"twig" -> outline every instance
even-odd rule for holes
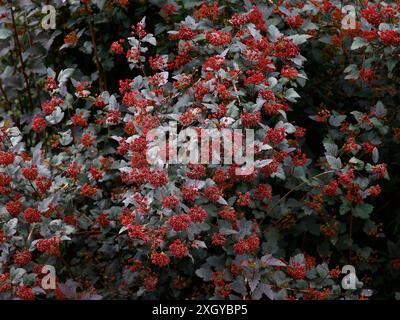
[[[33,189],[36,194],[40,200],[43,200],[43,196],[39,193],[32,183],[32,182],[33,181],[29,180],[30,185]]]
[[[234,88],[234,90],[236,94],[236,98],[238,102],[239,106],[241,106],[241,101],[238,90],[237,89],[236,85],[233,78],[232,80],[232,84]],[[230,72],[230,68],[228,66],[228,72]]]
[[[31,227],[30,231],[27,238],[27,241],[30,242],[33,235],[34,230],[36,226],[36,223],[33,223]]]
[[[21,71],[23,75],[26,86],[27,91],[28,93],[28,97],[31,109],[32,111],[34,108],[34,106],[31,92],[31,88],[29,83],[29,79],[27,75],[24,61],[23,61],[21,44],[19,40],[16,24],[14,12],[13,4],[11,1],[11,6],[10,8],[11,14],[14,33],[15,44],[17,53],[18,56],[21,64]]]
[[[30,47],[33,47],[33,41],[32,37],[27,21],[27,16],[25,11],[24,14],[25,18],[24,22],[26,31],[28,35],[28,39]],[[37,97],[39,105],[41,105],[40,90],[39,83],[37,80],[35,73],[33,73],[33,80],[35,84],[36,92]]]
[[[349,237],[351,241],[352,239],[352,233],[353,221],[353,217],[351,213],[349,216]],[[352,250],[350,246],[349,251],[349,263],[351,263],[352,255]]]
[[[103,91],[107,90],[107,87],[106,80],[103,73],[103,69],[98,54],[94,29],[93,27],[92,20],[88,19],[88,23],[91,36],[91,40],[93,48],[94,56],[95,58],[96,68],[99,74],[99,81],[100,89]],[[89,9],[88,4],[85,4],[86,11],[90,12],[89,11]]]
[[[4,99],[6,103],[7,109],[5,110],[11,110],[11,104],[9,100],[6,92],[3,87],[1,78],[0,80],[0,90],[4,97]]]
[[[290,195],[290,194],[309,182],[309,180],[307,180],[298,185],[290,190],[282,197],[268,210],[267,215],[269,215],[276,207],[279,203]],[[332,173],[335,171],[333,170],[328,170],[330,171],[323,172],[316,175],[310,178],[312,179],[316,179],[327,174]]]

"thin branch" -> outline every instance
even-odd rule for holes
[[[349,216],[349,236],[350,240],[352,240],[352,236],[353,222],[353,216],[351,213]],[[350,246],[349,251],[349,263],[351,263],[352,257],[352,249]]]
[[[98,54],[96,42],[95,34],[92,21],[89,17],[88,22],[89,28],[91,36],[91,40],[93,48],[94,57],[95,57],[96,68],[99,74],[99,82],[100,88],[102,91],[107,90],[107,86],[105,77],[104,76],[103,70],[100,59]],[[88,4],[85,4],[86,11],[90,12],[89,11],[89,9]]]
[[[28,39],[30,47],[33,47],[33,41],[29,26],[28,27],[27,18],[26,12],[24,12],[25,19],[24,20],[25,28],[28,35]],[[39,105],[41,105],[40,90],[39,83],[37,80],[35,73],[33,73],[33,80],[35,84],[36,92],[37,97]]]
[[[282,197],[268,210],[267,215],[269,215],[277,206],[280,203],[286,198],[293,192],[300,188],[309,182],[309,180],[307,180],[298,185],[290,190]],[[328,170],[330,171],[323,172],[316,175],[310,178],[312,179],[316,179],[327,174],[332,173],[335,171],[333,170]]]
[[[1,78],[0,81],[0,90],[4,97],[4,99],[6,103],[7,109],[5,110],[11,110],[11,104],[9,100],[6,92],[4,88],[3,89],[3,84]]]
[[[31,227],[30,231],[27,238],[27,241],[30,242],[32,238],[34,230],[36,226],[36,223],[33,223]]]
[[[234,90],[236,94],[236,98],[238,102],[239,106],[241,106],[241,101],[238,90],[235,83],[234,79],[232,79],[232,83]],[[228,66],[228,71],[229,73],[231,69]]]
[[[21,71],[23,75],[26,86],[27,91],[28,93],[28,97],[31,109],[32,110],[34,109],[34,105],[31,92],[31,87],[30,87],[28,75],[27,75],[24,61],[23,61],[21,44],[19,40],[17,28],[15,19],[13,3],[11,3],[10,11],[11,11],[12,22],[13,26],[15,43],[17,54],[19,58],[21,65]]]

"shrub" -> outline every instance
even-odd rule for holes
[[[0,205],[3,230],[0,234],[1,261],[0,290],[2,298],[33,299],[37,297],[73,299],[149,298],[306,299],[364,299],[370,287],[384,295],[378,272],[376,239],[382,234],[374,205],[383,188],[382,181],[388,178],[388,165],[381,161],[379,150],[393,138],[390,128],[395,122],[384,105],[396,107],[396,95],[371,95],[374,91],[395,89],[399,33],[395,26],[399,19],[398,4],[365,5],[355,29],[343,29],[342,22],[345,17],[338,2],[320,1],[282,1],[240,4],[235,1],[213,2],[144,2],[138,10],[130,1],[73,1],[56,5],[63,28],[47,32],[30,21],[38,9],[35,4],[11,10],[8,4],[2,4],[4,52],[1,62],[4,112],[0,135]],[[255,173],[240,175],[235,165],[213,164],[150,165],[146,156],[155,143],[147,138],[152,129],[167,126],[176,120],[178,128],[217,129],[253,129],[255,133]],[[342,290],[339,277],[342,265],[354,264],[359,278],[356,290]],[[47,291],[40,286],[42,265],[56,266],[58,288]],[[337,102],[328,94],[329,108],[317,100],[333,86],[337,87]],[[14,57],[30,46],[30,59]],[[326,83],[326,74],[339,78],[338,84]],[[396,255],[395,244],[389,241],[390,255]],[[354,100],[354,109],[345,103],[349,97]],[[339,61],[341,70],[337,76],[333,71]],[[392,263],[390,273],[399,266]]]

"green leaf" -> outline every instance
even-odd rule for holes
[[[67,68],[67,69],[61,71],[59,74],[58,79],[57,77],[58,82],[62,83],[66,82],[68,78],[72,75],[75,70],[76,69],[71,68]]]
[[[18,223],[18,219],[16,218],[14,218],[10,220],[5,224],[5,232],[7,236],[11,236],[15,234],[16,232],[16,228]]]
[[[365,115],[361,112],[357,111],[354,111],[350,112],[358,122],[362,121],[362,117]]]
[[[387,61],[387,67],[389,72],[393,72],[394,69],[399,61],[395,59],[389,59],[391,60]]]
[[[142,40],[142,41],[147,42],[155,46],[157,45],[156,38],[151,34],[147,34]]]
[[[305,43],[307,40],[313,36],[305,34],[300,35],[296,34],[297,35],[292,35],[287,37],[292,40],[294,44],[299,45]]]
[[[348,116],[344,115],[332,115],[329,119],[329,124],[335,127],[339,127],[346,118]]]
[[[326,264],[320,264],[322,265],[318,265],[316,268],[318,275],[322,278],[326,278],[328,276],[329,270],[329,269]]]
[[[296,99],[299,98],[300,98],[300,96],[293,88],[289,88],[286,92],[285,94],[285,98],[289,101],[292,102],[296,102]]]
[[[353,164],[356,169],[358,170],[362,170],[364,167],[365,163],[361,160],[356,158],[357,157],[352,157],[349,161],[349,163]]]
[[[356,37],[353,42],[351,46],[351,50],[356,50],[361,48],[369,44],[362,38],[358,37]]]
[[[387,113],[387,111],[384,105],[381,101],[378,101],[376,104],[375,109],[375,113],[377,117],[384,117]]]
[[[55,125],[53,124],[58,124],[62,120],[64,116],[64,111],[63,113],[60,107],[56,107],[56,108],[51,115],[46,116],[45,118],[49,123]]]
[[[336,157],[338,152],[338,146],[336,144],[328,142],[324,142],[323,144],[325,148],[326,152],[325,154],[331,156]]]
[[[204,266],[196,270],[196,275],[201,278],[205,281],[210,281],[212,277],[212,272],[211,268],[207,265]]]
[[[351,207],[350,204],[351,203],[347,201],[343,203],[340,207],[339,211],[340,215],[343,215],[350,211]]]
[[[274,41],[279,38],[282,34],[281,33],[276,26],[272,25],[271,25],[268,27],[268,31],[271,37],[271,41]]]
[[[363,203],[363,204],[356,206],[352,211],[353,215],[356,217],[358,217],[364,219],[368,219],[370,214],[372,213],[374,207],[373,206],[369,204]]]
[[[372,152],[372,159],[375,164],[379,161],[379,152],[377,148],[375,146]]]
[[[7,29],[4,28],[0,29],[0,40],[4,40],[11,36],[12,32],[10,29]]]
[[[20,283],[23,280],[23,276],[26,274],[26,270],[22,268],[15,268],[17,269],[11,268],[10,273],[10,275],[11,283],[15,285],[16,284]]]
[[[340,158],[337,158],[333,156],[327,155],[326,154],[326,158],[329,164],[332,169],[341,169],[342,167],[342,163]]]
[[[72,133],[71,129],[68,129],[68,130],[64,132],[60,132],[60,141],[61,145],[65,146],[69,144],[73,141],[73,138],[71,134]]]
[[[261,290],[269,299],[274,300],[275,294],[274,296],[274,292],[271,288],[271,285],[263,283],[262,282],[259,286]]]
[[[359,71],[357,65],[353,64],[350,64],[344,71],[344,73],[348,75],[345,76],[345,79],[358,79],[359,77],[358,73]]]

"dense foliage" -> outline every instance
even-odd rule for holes
[[[356,16],[338,0],[238,1],[87,0],[51,1],[56,14],[56,29],[43,28],[42,21],[50,11],[41,12],[43,4],[32,0],[0,1],[0,298],[43,299],[135,299],[139,298],[222,299],[393,299],[399,295],[400,253],[399,218],[395,194],[399,186],[399,162],[400,2],[351,2]],[[235,165],[204,165],[200,164],[150,165],[145,157],[153,142],[145,138],[151,129],[167,126],[177,120],[179,128],[254,128],[256,171],[240,176]],[[356,291],[341,288],[341,268],[353,264],[358,276]],[[56,267],[58,288],[45,290],[40,286],[44,264]]]

